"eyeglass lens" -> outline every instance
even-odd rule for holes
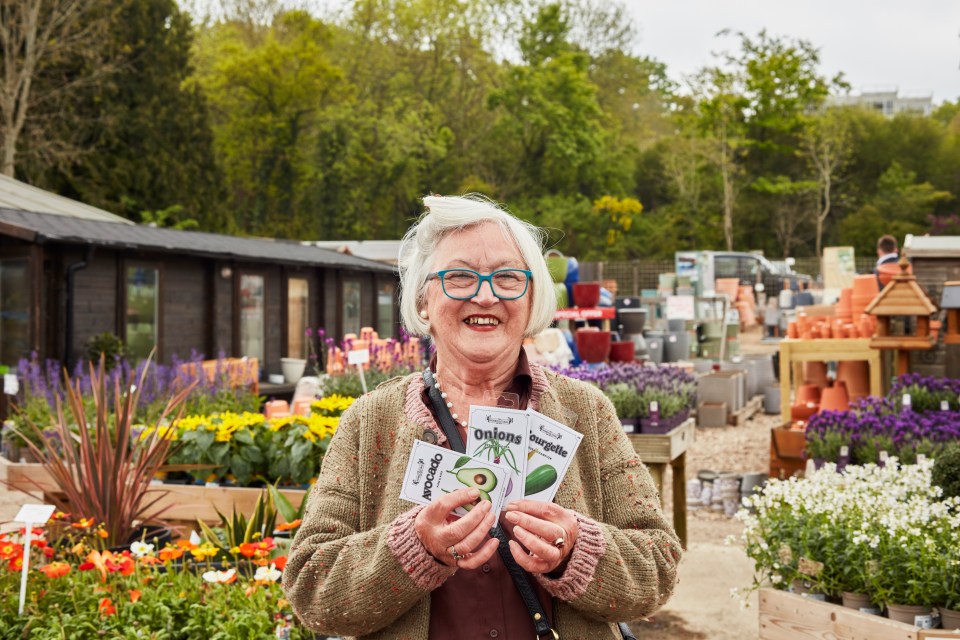
[[[465,299],[472,298],[478,293],[480,285],[480,275],[472,271],[462,270],[450,270],[443,275],[442,282],[445,293],[451,297]],[[501,298],[508,299],[518,297],[524,293],[527,285],[527,274],[521,270],[498,270],[489,276],[494,295]]]

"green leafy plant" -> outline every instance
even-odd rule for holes
[[[931,479],[932,483],[940,487],[943,493],[942,498],[960,497],[960,443],[954,443],[944,448],[935,459]]]
[[[810,432],[807,437],[805,450],[807,458],[835,461],[839,458],[841,447],[850,445],[849,440],[844,434],[833,431],[828,431],[823,434]]]
[[[102,358],[106,371],[112,371],[117,365],[126,355],[126,351],[123,341],[115,334],[108,332],[104,332],[90,337],[84,345],[84,351],[85,359],[91,363],[95,363],[100,362]]]
[[[276,524],[277,510],[271,494],[267,491],[262,491],[255,504],[252,515],[248,517],[234,509],[229,517],[216,510],[221,523],[216,529],[210,527],[204,522],[198,519],[198,524],[206,539],[216,546],[225,551],[236,548],[242,544],[264,539],[273,533]]]
[[[622,419],[634,419],[641,415],[640,396],[635,387],[624,383],[611,385],[604,390],[605,395],[609,398],[614,406],[618,417]]]
[[[84,406],[84,392],[79,382],[64,372],[64,391],[67,408],[57,395],[53,434],[59,443],[59,447],[41,447],[26,438],[25,432],[31,432],[35,438],[44,439],[42,426],[30,423],[24,431],[17,430],[50,475],[58,491],[47,495],[48,499],[64,512],[82,514],[102,525],[108,545],[124,545],[139,525],[159,521],[163,510],[156,506],[162,490],[151,487],[151,480],[161,471],[174,444],[163,427],[137,436],[133,430],[135,410],[146,373],[146,367],[138,379],[122,379],[116,376],[112,396],[108,387],[105,360],[102,356],[99,365],[90,364],[90,393],[94,411],[93,421],[88,421]],[[165,424],[177,411],[192,387],[188,385],[169,399],[160,421]],[[77,425],[76,433],[71,425]]]

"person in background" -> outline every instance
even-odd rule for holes
[[[528,360],[521,344],[550,326],[557,306],[552,281],[542,254],[544,233],[482,197],[424,197],[426,211],[404,237],[399,256],[401,317],[408,332],[432,338],[437,350],[429,365],[465,440],[469,406],[487,404],[504,393],[516,394],[521,408],[533,408],[579,431],[584,437],[552,504],[519,499],[506,505],[499,521],[509,536],[509,552],[529,577],[552,628],[564,639],[619,640],[617,623],[646,618],[666,602],[675,586],[682,546],[662,512],[658,493],[649,473],[626,436],[612,404],[596,386],[557,374]],[[328,449],[283,573],[283,589],[301,622],[316,633],[380,639],[428,640],[533,639],[534,623],[498,552],[498,540],[489,534],[496,521],[486,500],[461,519],[451,519],[450,511],[478,499],[477,489],[453,490],[428,506],[412,505],[398,497],[414,440],[421,439],[448,447],[420,372],[386,382],[362,397],[344,413]]]
[[[895,264],[899,261],[898,248],[898,244],[896,238],[891,235],[884,235],[877,241],[877,251],[878,259],[875,265],[874,273],[877,277],[880,289],[882,290],[884,285],[880,278],[880,266],[886,264]]]

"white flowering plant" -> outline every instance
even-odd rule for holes
[[[785,590],[797,578],[810,583],[814,589],[831,597],[838,597],[844,592],[864,593],[874,602],[955,607],[960,604],[960,497],[942,498],[941,488],[931,483],[932,461],[922,459],[913,465],[900,465],[894,457],[885,465],[847,466],[841,474],[831,462],[804,479],[770,480],[762,491],[747,500],[753,511],[743,510],[737,516],[746,524],[742,536],[748,554],[756,563],[753,588],[769,585]]]

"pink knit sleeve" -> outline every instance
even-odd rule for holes
[[[578,532],[577,539],[562,576],[554,580],[543,574],[533,574],[539,583],[552,595],[564,601],[572,601],[583,595],[593,578],[598,563],[605,550],[605,541],[602,530],[597,522],[578,513]]]
[[[387,535],[387,544],[400,565],[411,578],[420,588],[430,591],[437,588],[447,579],[455,573],[456,568],[445,565],[437,561],[421,542],[415,531],[414,524],[417,516],[424,506],[417,506],[397,517],[391,525]]]

